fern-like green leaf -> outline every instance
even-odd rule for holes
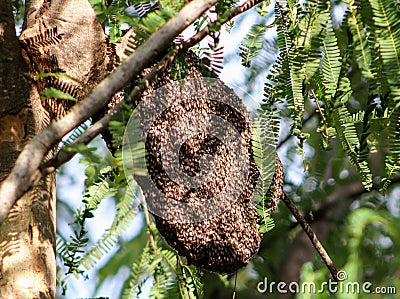
[[[372,188],[372,176],[370,168],[366,159],[360,153],[360,143],[356,129],[351,116],[346,107],[342,106],[337,108],[333,110],[333,116],[335,123],[335,127],[343,148],[357,169],[360,175],[363,184],[368,191]]]
[[[87,270],[91,269],[97,262],[99,260],[113,248],[122,234],[129,229],[129,225],[131,224],[133,220],[136,216],[137,209],[134,203],[135,196],[132,191],[128,186],[125,191],[125,194],[120,202],[118,203],[116,208],[117,212],[115,216],[114,220],[111,226],[88,252],[87,251],[82,259],[81,258],[80,264]]]
[[[143,250],[143,251],[137,260],[133,264],[131,268],[131,272],[128,285],[128,288],[124,290],[121,299],[135,299],[141,291],[144,283],[151,277],[152,273],[154,273],[162,259],[162,256],[156,256],[151,246],[151,242],[149,240]]]
[[[188,266],[183,264],[180,257],[178,257],[177,252],[169,248],[160,250],[160,254],[161,254],[165,263],[165,267],[169,268],[171,277],[168,290],[169,298],[202,298],[203,294],[203,286],[200,281],[196,273]]]
[[[386,178],[383,179],[382,184],[381,191],[385,191],[390,185],[393,175],[400,171],[400,110],[396,110],[392,112],[388,126],[388,133],[389,147],[390,153],[387,154],[385,161],[386,174]]]
[[[84,196],[83,203],[84,201],[84,209],[91,212],[97,209],[102,199],[107,196],[111,196],[116,194],[117,190],[113,185],[112,181],[113,181],[115,175],[115,171],[116,170],[109,166],[104,168],[100,172],[100,174],[98,179],[93,186],[90,186],[87,190]]]
[[[259,52],[262,48],[265,37],[265,32],[268,27],[263,24],[253,24],[249,31],[242,41],[240,47],[240,54],[239,54],[242,59],[242,65],[246,67],[250,67],[251,61],[253,58],[257,56]]]
[[[44,98],[54,98],[71,101],[76,102],[77,100],[77,99],[69,94],[57,89],[53,87],[48,87],[50,88],[47,88],[41,92],[41,96]]]
[[[339,80],[342,64],[342,59],[340,54],[340,50],[338,46],[338,42],[332,26],[332,21],[328,22],[326,30],[327,30],[326,36],[323,43],[324,57],[322,61],[322,75],[325,91],[325,102],[328,103],[332,101],[339,86]]]
[[[359,10],[361,5],[361,1],[355,0],[346,0],[345,3],[347,4],[348,10],[346,17],[347,23],[351,32],[353,37],[353,41],[355,52],[355,57],[359,67],[362,71],[364,76],[367,78],[373,78],[374,76],[371,67],[371,59],[372,61],[370,46],[368,42],[368,31],[365,30],[361,14]]]
[[[296,10],[294,6],[291,11],[294,24],[290,24],[294,27],[296,34],[291,42],[291,46],[287,57],[289,69],[289,74],[286,93],[289,106],[292,110],[292,118],[294,121],[292,128],[292,134],[299,136],[302,132],[302,128],[304,109],[304,104],[306,100],[306,95],[307,85],[312,79],[314,73],[319,69],[320,53],[320,46],[322,42],[323,28],[323,24],[329,16],[326,5],[323,1],[312,0],[306,4],[300,5]],[[286,27],[286,31],[291,29]]]
[[[258,202],[257,207],[257,211],[261,217],[260,232],[266,232],[273,228],[273,222],[270,217],[269,198],[268,193],[275,170],[276,148],[278,142],[279,128],[279,121],[277,117],[267,112],[261,110],[257,110],[255,118],[253,122],[252,148],[253,148],[254,159],[260,174],[260,179],[256,189],[255,200]]]
[[[376,41],[379,46],[379,52],[381,60],[382,68],[386,81],[388,82],[392,97],[395,102],[399,104],[400,98],[400,86],[398,79],[400,76],[400,14],[393,2],[384,0],[369,0],[372,9]]]
[[[312,0],[307,3],[304,8],[305,12],[299,24],[297,44],[300,46],[299,50],[304,52],[304,57],[308,58],[304,61],[305,67],[305,79],[307,84],[313,83],[312,82],[314,75],[320,68],[320,64],[322,56],[321,49],[326,32],[325,27],[326,27],[326,23],[330,18],[329,10],[326,1]]]
[[[202,286],[196,273],[187,265],[182,265],[175,251],[165,246],[161,242],[157,235],[154,235],[156,228],[152,228],[152,236],[149,240],[140,256],[132,266],[131,271],[131,275],[128,286],[123,293],[122,299],[135,298],[140,294],[143,284],[149,279],[153,279],[153,284],[150,290],[150,298],[202,298]]]
[[[399,56],[400,44],[400,15],[393,2],[381,0],[369,0],[370,4],[374,13],[373,18],[375,26],[378,28],[380,34],[378,38],[378,42],[380,47],[380,51],[384,64],[384,69],[389,81],[394,83],[398,82],[395,78],[400,75],[400,60]]]

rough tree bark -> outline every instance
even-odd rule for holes
[[[55,292],[55,179],[53,174],[43,179],[36,187],[21,198],[11,211],[7,220],[0,225],[0,298],[54,298]],[[7,176],[24,144],[41,129],[44,123],[44,113],[37,90],[24,76],[28,71],[28,66],[23,58],[16,34],[12,11],[11,0],[0,1],[0,144],[0,182]]]
[[[107,45],[102,26],[96,21],[96,15],[87,0],[55,1],[26,1],[24,29],[18,41],[16,34],[11,0],[0,1],[0,181],[4,180],[9,173],[24,145],[53,119],[61,116],[70,105],[64,101],[59,101],[52,99],[41,100],[40,94],[44,89],[52,86],[61,89],[69,89],[79,99],[85,96],[92,86],[99,82],[108,72],[108,60],[106,54]],[[6,220],[0,224],[0,299],[27,298],[55,298],[56,294],[55,225],[55,174],[50,174],[44,178],[32,189],[16,202]],[[58,78],[42,79],[37,77],[39,70],[47,72],[63,72],[78,81]]]

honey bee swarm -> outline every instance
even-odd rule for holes
[[[252,145],[251,122],[249,113],[239,97],[229,88],[221,82],[209,89],[194,81],[188,81],[184,89],[188,94],[182,94],[169,87],[157,97],[171,99],[165,110],[155,117],[140,110],[143,127],[148,127],[145,145],[148,175],[156,187],[167,199],[163,201],[155,190],[148,187],[140,176],[134,176],[140,186],[156,222],[157,228],[167,243],[177,250],[179,254],[186,257],[189,263],[204,269],[221,273],[232,273],[246,265],[259,250],[262,235],[259,231],[259,218],[253,199],[253,194],[259,175],[253,156]],[[191,124],[182,122],[189,115],[214,115],[234,128],[238,135],[231,138],[228,144],[212,134],[194,130],[196,126],[205,126],[209,124],[195,121]],[[195,188],[178,183],[169,176],[167,169],[176,157],[179,161],[179,169],[189,177],[194,177],[207,167],[212,168],[205,183]],[[186,57],[190,77],[195,78],[201,77],[198,59],[192,53]],[[174,144],[169,148],[168,139],[178,133],[188,134],[175,156],[171,154]],[[232,155],[239,143],[243,144],[241,152],[236,153],[245,161],[246,170],[236,166]],[[167,83],[169,78],[167,73],[152,87],[153,91]],[[170,209],[166,201],[185,203],[189,210],[181,210],[182,204]],[[190,222],[182,220],[182,215],[191,211],[193,219],[198,218],[203,220]],[[228,196],[215,201],[210,201],[223,190],[227,191]],[[149,101],[145,110],[153,111],[158,102]],[[274,195],[277,203],[281,189],[276,188]],[[194,209],[198,203],[205,203],[202,209]],[[212,157],[212,161],[206,160],[205,156]],[[203,89],[205,90],[200,98],[198,95]],[[162,152],[169,149],[164,157]],[[234,148],[229,147],[233,144]]]

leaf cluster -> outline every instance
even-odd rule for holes
[[[277,43],[279,47],[279,56],[268,77],[265,87],[265,103],[270,111],[278,109],[285,114],[289,113],[292,122],[291,133],[296,136],[301,150],[309,135],[303,129],[306,105],[312,106],[319,117],[319,124],[317,131],[321,136],[322,148],[329,149],[334,137],[339,140],[343,149],[359,173],[365,188],[369,190],[373,187],[373,176],[384,177],[377,186],[384,190],[389,186],[390,179],[400,166],[398,138],[392,138],[399,135],[398,120],[398,102],[399,96],[397,79],[400,73],[398,52],[400,43],[399,12],[390,1],[369,0],[357,1],[345,1],[348,8],[340,24],[332,15],[333,7],[329,1],[313,0],[302,4],[292,1],[275,1],[275,22],[277,30]],[[378,152],[385,157],[386,173],[372,173],[371,155]],[[241,46],[247,46],[249,37],[255,36],[253,27]]]

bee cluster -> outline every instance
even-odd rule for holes
[[[145,144],[148,176],[157,188],[152,188],[138,175],[136,179],[142,189],[147,203],[154,217],[157,228],[168,244],[177,250],[179,254],[186,257],[189,263],[204,269],[221,273],[232,273],[246,265],[259,250],[262,235],[259,231],[259,218],[253,199],[253,194],[259,175],[253,156],[251,140],[252,140],[250,115],[240,98],[228,87],[218,80],[215,87],[204,86],[197,80],[187,80],[183,89],[178,86],[164,89],[157,97],[161,101],[165,98],[171,99],[166,108],[157,118],[150,114],[159,102],[142,100],[147,112],[140,111],[142,122],[150,122]],[[227,141],[206,133],[197,127],[211,125],[206,122],[193,124],[182,121],[190,115],[215,115],[223,122],[229,123],[238,134]],[[169,177],[168,168],[178,156],[180,171],[191,177],[196,177],[207,166],[203,159],[204,155],[212,156],[211,171],[205,174],[207,179],[204,184],[194,187],[186,186]],[[189,77],[196,78],[201,77],[198,60],[189,54],[185,59],[188,66]],[[171,135],[184,133],[188,135],[181,145],[176,156],[168,154],[174,149]],[[234,164],[232,151],[237,151],[239,141],[242,142],[241,152],[235,153],[242,158],[242,163]],[[159,86],[169,82],[164,81],[169,76],[163,76],[164,80]],[[166,143],[172,143],[171,149]],[[218,193],[227,195],[218,197]],[[192,131],[195,124],[197,129]],[[152,91],[158,88],[153,86]],[[174,205],[173,202],[182,203]]]
[[[191,264],[203,269],[225,274],[232,273],[246,265],[258,251],[261,243],[260,220],[253,197],[259,177],[259,173],[253,157],[252,141],[252,123],[250,114],[240,98],[223,81],[203,78],[201,61],[194,53],[188,52],[180,57],[181,74],[184,74],[185,81],[176,81],[176,75],[171,68],[160,74],[134,105],[138,110],[145,141],[147,176],[135,175],[135,179],[141,188],[148,207],[154,218],[158,230],[168,244],[172,247]],[[282,195],[283,169],[277,156],[275,172],[268,195],[270,199],[266,207],[273,211]],[[142,77],[152,69],[148,68],[143,72]]]

